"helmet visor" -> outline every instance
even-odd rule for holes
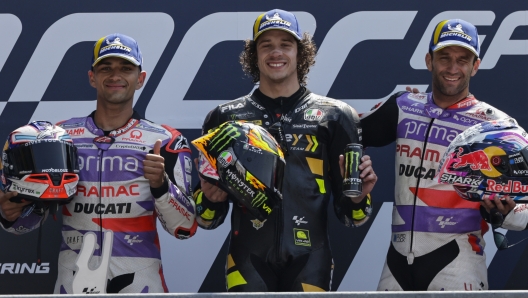
[[[15,176],[36,173],[78,173],[79,169],[76,146],[68,142],[58,141],[41,141],[37,143],[27,143],[15,148],[6,150],[5,152],[3,168],[6,174]]]
[[[277,191],[282,192],[282,182],[285,162],[277,155],[253,146],[240,143],[237,143],[234,147],[234,151],[239,161],[243,164],[244,168],[254,176],[271,191]]]

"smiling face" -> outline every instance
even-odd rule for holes
[[[140,71],[139,67],[124,59],[116,57],[110,57],[104,59],[94,66],[93,71],[88,71],[89,81],[92,87],[96,88],[97,92],[97,98],[98,102],[103,104],[118,105],[128,104],[132,105],[134,92],[142,87],[147,73]]]
[[[433,98],[436,104],[443,108],[445,108],[465,98],[469,93],[469,82],[471,77],[475,75],[480,64],[480,59],[474,62],[475,56],[472,52],[462,47],[456,46],[449,46],[434,52],[432,58],[429,52],[426,56],[426,64],[428,68],[432,73],[433,94]]]
[[[290,86],[294,85],[299,86],[297,70],[297,42],[293,35],[283,30],[270,30],[263,33],[257,40],[256,45],[258,60],[258,66],[260,73],[260,84],[270,86],[278,84]]]

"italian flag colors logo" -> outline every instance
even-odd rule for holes
[[[309,121],[317,121],[321,120],[324,115],[324,111],[323,111],[319,109],[309,109],[304,112],[304,120]]]

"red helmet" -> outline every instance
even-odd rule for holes
[[[53,203],[64,204],[69,202],[76,193],[76,187],[79,179],[78,175],[79,169],[77,151],[70,136],[65,130],[46,121],[34,121],[10,133],[4,146],[2,154],[2,173],[1,178],[3,188],[7,191],[15,191],[19,194],[12,199],[20,201],[20,199],[33,201],[38,204],[45,203]]]

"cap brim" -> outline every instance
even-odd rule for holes
[[[479,58],[479,55],[474,48],[466,43],[457,41],[451,41],[447,42],[441,42],[436,45],[432,50],[434,52],[435,52],[441,49],[451,46],[458,46],[463,47],[469,50]]]
[[[270,30],[280,30],[285,31],[293,35],[297,40],[301,40],[301,37],[296,34],[297,33],[293,31],[288,29],[275,27],[271,27],[267,28],[258,32],[254,37],[254,41],[256,41],[259,36],[263,33]]]
[[[102,60],[106,58],[112,57],[116,57],[124,59],[128,61],[137,66],[138,66],[142,65],[135,59],[127,55],[119,54],[113,54],[111,53],[101,56],[96,60],[94,62],[92,65],[92,68]]]

